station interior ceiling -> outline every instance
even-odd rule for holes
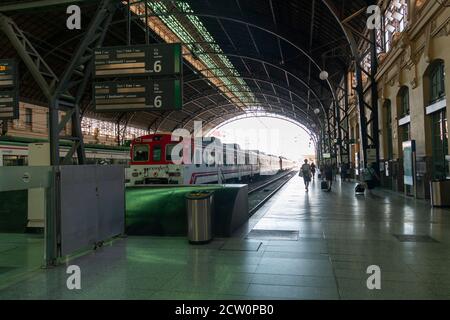
[[[177,128],[192,130],[194,121],[203,121],[203,127],[211,129],[235,117],[247,114],[267,113],[288,117],[313,132],[317,131],[333,101],[333,93],[351,63],[351,52],[349,43],[336,16],[348,17],[369,4],[363,0],[315,0],[311,1],[261,0],[211,1],[206,0],[186,1],[131,1],[130,11],[125,1],[119,3],[105,39],[103,46],[116,46],[146,44],[145,22],[139,15],[139,9],[146,2],[150,13],[146,23],[150,26],[150,43],[163,42],[163,38],[183,43],[184,66],[183,71],[183,109],[178,111],[157,112],[109,113],[96,113],[92,103],[92,84],[88,85],[81,107],[81,113],[87,116],[116,123],[123,123],[154,132],[170,132]],[[67,30],[66,25],[66,1],[59,1],[60,5],[54,5],[54,1],[22,1],[4,2],[0,11],[13,20],[26,36],[57,76],[63,73],[86,30]],[[47,106],[48,101],[22,62],[19,71],[21,86],[20,95],[22,101]],[[80,1],[76,3],[81,7],[82,23],[86,27],[95,14],[99,1]],[[11,58],[17,55],[8,38],[0,37],[1,58]],[[363,31],[365,27],[364,19],[351,19],[347,24],[355,31]],[[320,80],[319,75],[325,69],[329,75],[328,81]]]

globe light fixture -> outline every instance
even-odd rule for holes
[[[320,109],[319,108],[315,108],[314,111],[314,112],[317,116],[320,112]]]
[[[323,70],[319,75],[320,79],[324,81],[326,81],[328,79],[329,75],[327,71]]]

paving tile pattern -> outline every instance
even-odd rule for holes
[[[371,194],[356,197],[353,192],[354,184],[337,182],[331,194],[322,192],[317,180],[306,194],[300,178],[295,177],[282,190],[263,207],[231,239],[216,239],[205,246],[192,246],[183,238],[131,237],[116,241],[93,252],[69,262],[80,266],[82,273],[81,290],[68,290],[66,285],[67,277],[65,265],[45,270],[30,269],[28,277],[7,287],[0,287],[0,299],[249,299],[450,299],[450,210],[430,208],[428,202],[409,199],[391,192],[376,190]],[[5,276],[35,258],[38,248],[31,238],[28,249],[17,241],[0,242],[0,276]],[[291,231],[298,236],[294,239],[262,237],[256,239],[246,238],[252,230]],[[367,289],[367,268],[372,265],[379,266],[381,271],[381,290]],[[397,235],[406,235],[408,239],[426,240],[430,237],[437,241],[399,241]],[[27,251],[14,260],[10,252]],[[0,235],[6,239],[12,235]]]

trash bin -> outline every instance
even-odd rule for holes
[[[430,182],[431,188],[431,194],[432,206],[440,207],[449,206],[450,206],[450,180],[436,180]]]
[[[186,195],[186,201],[188,224],[188,239],[191,244],[204,244],[210,242],[212,239],[212,222],[213,200],[213,192],[193,192]]]

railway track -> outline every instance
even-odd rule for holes
[[[252,215],[259,209],[274,195],[289,181],[297,174],[297,171],[292,170],[282,175],[254,187],[249,189],[249,195],[248,199],[249,203],[250,213]]]

